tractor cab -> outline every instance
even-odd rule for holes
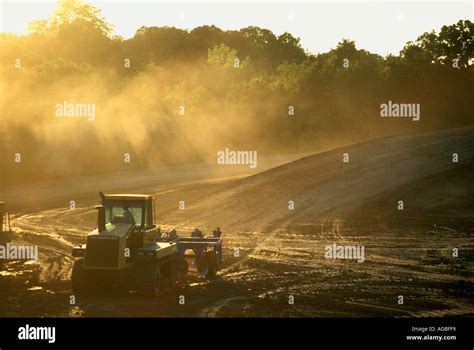
[[[124,194],[109,194],[107,195],[100,193],[103,205],[96,207],[99,211],[98,226],[100,232],[107,228],[107,226],[114,226],[120,224],[124,224],[133,227],[135,231],[147,230],[155,228],[154,219],[154,196],[150,195]]]
[[[160,230],[156,228],[154,221],[154,195],[126,194],[104,194],[101,192],[102,205],[97,207],[98,211],[98,233],[101,235],[117,235],[117,233],[122,236],[126,233],[126,247],[132,250],[140,248],[150,244],[154,244],[161,235]]]

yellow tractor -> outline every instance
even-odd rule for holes
[[[196,265],[199,273],[209,278],[215,278],[219,266],[222,261],[222,241],[220,229],[215,231],[212,236],[190,237],[180,238],[174,230],[169,233],[162,233],[154,221],[155,204],[153,195],[123,194],[104,194],[100,192],[102,204],[96,207],[98,211],[98,228],[90,232],[87,238],[87,243],[73,248],[72,256],[80,259],[75,261],[72,274],[72,288],[77,293],[97,291],[111,286],[126,290],[136,290],[140,293],[147,296],[156,296],[165,290],[174,286],[179,278],[188,272],[188,264],[184,256],[187,250],[193,250]]]

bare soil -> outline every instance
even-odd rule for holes
[[[188,168],[143,174],[125,174],[116,184],[104,177],[71,180],[68,184],[43,184],[34,190],[35,186],[6,190],[3,195],[15,211],[13,222],[15,244],[38,244],[40,253],[39,262],[9,262],[0,273],[0,317],[31,316],[104,316],[157,317],[161,316],[222,317],[246,316],[309,317],[430,316],[474,315],[474,183],[472,179],[474,168],[474,127],[433,133],[387,138],[353,145],[307,157],[251,175],[245,172],[216,176],[215,172],[194,172]],[[130,191],[157,194],[157,219],[164,230],[176,227],[183,235],[198,226],[207,232],[220,225],[224,235],[224,263],[215,280],[208,281],[194,273],[172,290],[156,298],[143,298],[132,292],[125,294],[111,293],[77,298],[75,306],[69,303],[72,293],[69,281],[73,260],[69,253],[75,244],[84,243],[87,233],[95,227],[95,205],[98,201],[97,192],[105,187],[108,192]],[[352,260],[330,260],[325,258],[324,247],[335,243],[342,245],[364,245],[365,260],[362,264]],[[68,208],[69,200],[77,200],[75,211]],[[342,163],[342,153],[349,153],[349,163]],[[459,153],[459,163],[452,163],[452,153]],[[186,210],[178,210],[179,200],[185,200]],[[398,200],[404,201],[404,210],[397,210]],[[185,305],[179,305],[178,296],[185,296]],[[453,257],[453,248],[458,248],[459,256]],[[294,210],[289,210],[289,200],[294,202]],[[397,303],[400,295],[405,299],[403,304]]]

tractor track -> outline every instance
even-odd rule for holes
[[[39,245],[40,259],[38,263],[9,263],[0,278],[0,296],[9,301],[0,307],[0,316],[132,316],[231,317],[235,316],[342,317],[367,316],[426,316],[473,315],[474,257],[474,218],[472,212],[472,162],[474,158],[474,128],[466,128],[461,130],[424,135],[382,139],[347,147],[300,160],[254,176],[158,185],[136,185],[135,192],[157,193],[157,219],[165,230],[175,227],[183,233],[199,227],[208,233],[218,225],[222,227],[224,242],[224,263],[215,280],[210,283],[193,272],[175,288],[156,299],[142,298],[135,294],[80,297],[75,306],[67,303],[72,292],[68,281],[72,263],[69,253],[72,246],[84,242],[87,233],[95,227],[96,213],[93,207],[98,199],[96,194],[83,195],[73,211],[68,208],[70,197],[47,199],[41,208],[20,208],[12,221],[16,242]],[[365,245],[365,262],[324,259],[325,247],[334,243],[341,245]],[[461,157],[467,164],[450,171],[452,164],[445,160],[453,150],[462,150]],[[354,162],[343,169],[340,162],[340,152],[349,151]],[[401,196],[406,201],[404,213],[397,212],[395,203]],[[463,252],[457,260],[449,254],[454,246]],[[295,199],[295,212],[288,212],[287,202]],[[177,202],[186,200],[186,210],[177,210]],[[178,296],[186,296],[186,305],[178,304]],[[406,303],[398,305],[396,298],[403,294]],[[42,193],[59,190],[43,187]],[[294,305],[288,302],[290,296],[294,297]]]

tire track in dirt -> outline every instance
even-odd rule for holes
[[[192,300],[188,314],[184,311],[179,315],[255,315],[257,308],[262,316],[271,315],[436,315],[472,313],[468,288],[473,284],[472,262],[467,259],[455,264],[444,257],[424,261],[427,241],[434,250],[448,248],[453,245],[464,247],[474,246],[473,240],[446,224],[429,228],[413,214],[410,222],[405,218],[396,225],[385,220],[377,204],[375,213],[360,221],[354,220],[351,210],[379,195],[404,183],[450,167],[445,161],[453,149],[462,151],[465,159],[469,159],[474,146],[464,130],[460,135],[442,133],[437,136],[411,136],[373,141],[310,157],[252,177],[215,184],[173,185],[172,192],[166,192],[166,185],[160,188],[170,198],[160,201],[158,219],[169,227],[181,229],[224,222],[224,238],[226,261],[217,280],[208,284],[188,286],[178,290]],[[81,241],[95,222],[95,214],[90,201],[86,207],[70,211],[64,208],[30,213],[17,217],[13,223],[19,228],[18,237],[21,241],[36,242],[43,245],[45,276],[46,280],[63,280],[70,268],[71,259],[68,255],[72,245]],[[131,298],[108,298],[106,309],[102,310],[98,298],[88,300],[77,310],[68,312],[75,315],[116,315],[125,313],[150,315],[154,312],[147,309],[148,303],[163,308],[159,301],[147,302]],[[324,245],[333,244],[366,244],[368,259],[363,265],[351,261],[324,259]],[[339,155],[342,149],[350,151],[353,162],[343,169]],[[190,205],[186,211],[178,212],[175,204],[184,197]],[[285,300],[291,292],[296,296],[297,305],[290,309]],[[397,306],[396,298],[399,293],[406,295],[408,302],[405,306]],[[455,303],[442,302],[448,293],[462,293],[454,298]],[[295,212],[288,212],[287,201],[296,198]],[[242,255],[237,258],[232,255],[234,247],[242,247]],[[68,293],[67,286],[58,284],[58,293]],[[399,178],[413,169],[414,178]],[[177,309],[167,306],[168,313],[173,314]],[[172,301],[175,294],[163,298]],[[432,141],[440,135],[444,140]]]

